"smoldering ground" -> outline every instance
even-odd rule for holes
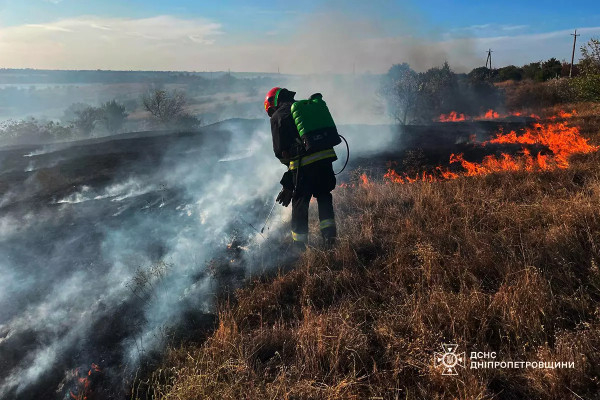
[[[192,133],[146,132],[42,146],[23,145],[0,151],[0,276],[0,398],[64,398],[70,388],[66,378],[76,366],[99,364],[106,383],[97,391],[99,398],[119,397],[140,365],[151,361],[167,343],[200,338],[201,332],[211,328],[214,296],[235,286],[244,278],[278,266],[286,259],[286,246],[279,246],[290,210],[277,207],[263,236],[258,233],[279,189],[278,181],[285,169],[273,156],[268,119],[256,120],[229,120]],[[345,158],[340,154],[337,170]]]
[[[36,155],[36,148],[28,147],[2,152],[4,195],[0,220],[0,305],[0,398],[63,398],[64,394],[57,390],[67,370],[93,362],[99,365],[112,382],[110,390],[119,391],[125,378],[137,368],[139,360],[149,357],[172,339],[183,316],[191,332],[208,326],[214,297],[234,274],[239,280],[258,269],[269,268],[274,258],[264,256],[267,244],[255,229],[264,221],[284,168],[273,158],[267,121],[238,121],[207,127],[201,133],[150,135],[129,139],[111,138],[105,141],[76,142],[67,148]],[[269,236],[277,239],[281,220],[280,214],[270,223]],[[34,169],[26,168],[32,160],[38,166]],[[226,272],[213,270],[225,264]]]

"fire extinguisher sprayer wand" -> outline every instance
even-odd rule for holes
[[[271,216],[276,204],[277,204],[277,201],[275,200],[273,205],[268,215],[262,228],[260,232],[261,234],[263,233],[266,226]]]

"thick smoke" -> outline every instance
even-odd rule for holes
[[[203,129],[203,133],[161,142],[160,136],[121,139],[117,137],[49,146],[27,146],[1,152],[0,156],[7,189],[0,199],[0,272],[4,278],[0,282],[0,398],[60,398],[64,393],[56,392],[67,371],[81,364],[98,363],[116,384],[169,342],[191,313],[212,313],[215,297],[219,292],[223,274],[241,274],[242,278],[282,265],[286,248],[278,245],[291,210],[277,207],[264,236],[258,233],[278,191],[278,182],[285,169],[273,156],[268,121],[263,114],[261,121],[239,120],[222,123]],[[332,82],[332,76],[287,78],[280,85],[298,91],[298,99],[322,91],[341,129],[355,151],[375,151],[389,140],[389,134],[367,140],[360,128],[343,127],[344,122],[381,122],[384,117],[373,109],[375,100],[363,90],[370,80],[340,79]],[[334,166],[337,171],[346,159],[342,148],[337,148],[340,159]]]
[[[266,46],[264,50],[266,56],[285,73],[334,74],[371,73],[378,74],[385,73],[391,65],[406,62],[419,72],[440,65],[447,61],[458,71],[465,72],[480,64],[481,56],[477,53],[473,41],[467,38],[441,41],[438,30],[405,10],[398,10],[398,5],[391,2],[381,2],[389,4],[378,8],[381,18],[353,16],[328,8],[319,13],[306,15],[299,24],[300,29],[280,32],[279,39],[289,43],[274,50],[268,55],[270,47]],[[393,14],[393,25],[389,20]]]
[[[244,243],[243,252],[260,254],[265,238],[252,228],[260,225],[276,192],[279,179],[285,169],[272,156],[268,121],[257,123],[220,124],[219,129],[207,129],[206,133],[172,142],[156,159],[144,160],[144,139],[121,145],[124,153],[135,151],[140,153],[133,165],[121,166],[107,182],[93,177],[81,183],[60,188],[62,176],[44,182],[48,169],[25,172],[28,177],[22,185],[15,184],[13,196],[2,204],[4,211],[0,221],[0,305],[0,354],[3,363],[0,375],[0,398],[26,397],[41,393],[51,393],[55,387],[40,388],[39,385],[55,384],[56,372],[84,363],[117,363],[134,368],[140,359],[165,345],[169,330],[179,323],[184,313],[190,310],[211,312],[217,285],[207,269],[210,260],[225,252],[234,239]],[[77,150],[69,148],[44,154],[33,148],[21,150],[23,166],[42,156],[41,164],[51,165],[53,158],[66,159],[55,168],[64,169],[74,167],[69,158],[88,157],[89,147],[83,146]],[[277,209],[268,233],[276,240],[282,215],[290,210]],[[251,255],[240,253],[233,262],[237,265],[251,259]],[[254,268],[269,268],[268,262],[261,265],[244,264],[246,275]],[[76,171],[80,178],[95,171]]]

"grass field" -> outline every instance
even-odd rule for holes
[[[334,190],[340,239],[334,250],[311,248],[296,261],[293,270],[253,281],[220,304],[218,326],[205,343],[170,349],[161,367],[152,374],[148,385],[138,381],[131,398],[142,389],[158,399],[589,399],[600,397],[600,152],[572,156],[569,168],[538,172],[503,172],[430,183],[395,184],[375,179]],[[535,361],[572,363],[573,368],[469,368],[470,352],[496,352],[496,361]],[[466,368],[456,367],[457,376],[445,376],[434,365],[434,355],[444,343],[455,343],[467,356]],[[579,115],[571,120],[593,144],[600,144],[600,115],[597,105],[576,105]],[[318,235],[314,213],[311,218],[311,234]]]

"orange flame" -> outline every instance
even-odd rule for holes
[[[395,163],[389,162],[387,171],[384,178],[392,182],[404,184],[418,181],[427,182],[455,179],[462,175],[466,176],[475,176],[504,171],[542,171],[568,168],[570,156],[577,153],[588,153],[597,151],[600,147],[589,144],[586,138],[582,137],[578,127],[570,127],[566,121],[555,122],[557,118],[566,119],[576,115],[575,111],[570,113],[561,111],[557,116],[550,118],[551,122],[544,124],[538,122],[520,134],[514,131],[508,133],[498,132],[495,138],[481,143],[482,147],[488,144],[502,144],[541,145],[547,148],[551,154],[544,154],[540,152],[534,157],[526,147],[522,147],[520,154],[514,155],[503,153],[499,156],[488,155],[479,163],[465,160],[463,154],[452,154],[449,159],[449,164],[460,164],[465,171],[461,175],[439,166],[435,169],[434,173],[423,172],[413,178],[405,174],[400,175],[392,167]],[[497,118],[498,114],[490,109],[483,117]]]
[[[465,170],[464,176],[473,176],[484,175],[495,172],[506,171],[518,171],[522,170],[529,171],[534,171],[535,169],[544,170],[548,169],[545,156],[540,154],[535,158],[532,157],[527,149],[523,149],[521,156],[514,156],[504,153],[499,157],[495,157],[490,155],[486,156],[481,163],[470,162],[464,159],[463,154],[452,154],[450,158],[450,163],[460,163]]]
[[[394,170],[390,168],[384,176],[384,178],[390,180],[391,182],[404,184],[405,180]]]
[[[500,114],[491,109],[484,114],[482,119],[496,119],[500,117]]]
[[[570,113],[563,111],[559,111],[559,117],[562,118],[570,118],[576,115],[577,114],[576,110],[574,110]]]
[[[385,175],[384,173],[384,178],[394,183],[398,183],[402,184],[409,183],[413,183],[418,181],[427,182],[433,182],[441,180],[433,174],[425,171],[412,177],[407,174],[400,175],[393,169],[389,168]],[[457,174],[455,174],[449,171],[442,171],[440,167],[438,167],[442,176],[450,177]]]
[[[517,111],[515,112],[506,113],[502,114],[495,111],[491,109],[490,109],[482,115],[478,116],[473,119],[478,120],[486,120],[499,119],[511,117],[519,117],[523,116],[523,113]],[[538,117],[533,114],[529,115],[534,118],[539,119],[539,117]]]
[[[489,143],[502,143],[539,144],[547,147],[553,154],[553,158],[559,168],[566,168],[569,166],[568,159],[572,154],[579,153],[589,153],[598,150],[598,146],[590,145],[584,137],[582,137],[578,128],[568,126],[566,122],[554,122],[547,124],[535,123],[532,128],[527,128],[522,135],[517,136],[516,132],[512,131],[507,134],[500,134],[495,138],[489,141]]]
[[[459,175],[448,170],[445,170],[439,166],[435,169],[439,172],[443,179],[447,180],[459,178]]]
[[[461,113],[462,114],[459,114],[455,111],[453,111],[448,114],[441,114],[439,117],[439,122],[452,122],[465,121],[466,119],[465,115]]]
[[[559,111],[558,115],[552,116],[548,119],[552,120],[563,119],[567,119],[572,118],[572,117],[577,115],[576,109],[571,112]]]
[[[345,182],[338,185],[337,187],[346,189],[347,188],[354,188],[358,186],[356,185],[363,187],[367,187],[371,185],[371,183],[366,173],[362,173],[359,177],[359,182],[357,183],[347,183]],[[310,200],[314,200],[314,198]]]
[[[73,391],[69,391],[70,397],[74,400],[87,400],[88,396],[90,395],[92,382],[89,377],[95,372],[101,372],[100,366],[92,362],[89,370],[86,375],[80,376],[82,373],[81,368],[76,368],[73,372],[76,378],[77,389],[75,394]]]
[[[483,120],[489,120],[506,118],[511,116],[516,117],[521,117],[525,115],[521,112],[517,111],[503,114],[497,112],[491,109],[482,114],[478,116],[472,117],[467,116],[464,114],[453,111],[448,114],[441,114],[438,119],[439,122],[455,122],[469,120],[474,120],[478,121]],[[575,114],[575,110],[573,113],[569,113],[561,111],[557,117],[564,118],[569,118]],[[541,119],[538,115],[532,113],[528,116],[535,119]],[[557,118],[556,116],[551,118]]]
[[[363,173],[360,177],[361,183],[361,185],[366,186],[368,186],[370,183],[368,178],[366,174],[367,173]]]

